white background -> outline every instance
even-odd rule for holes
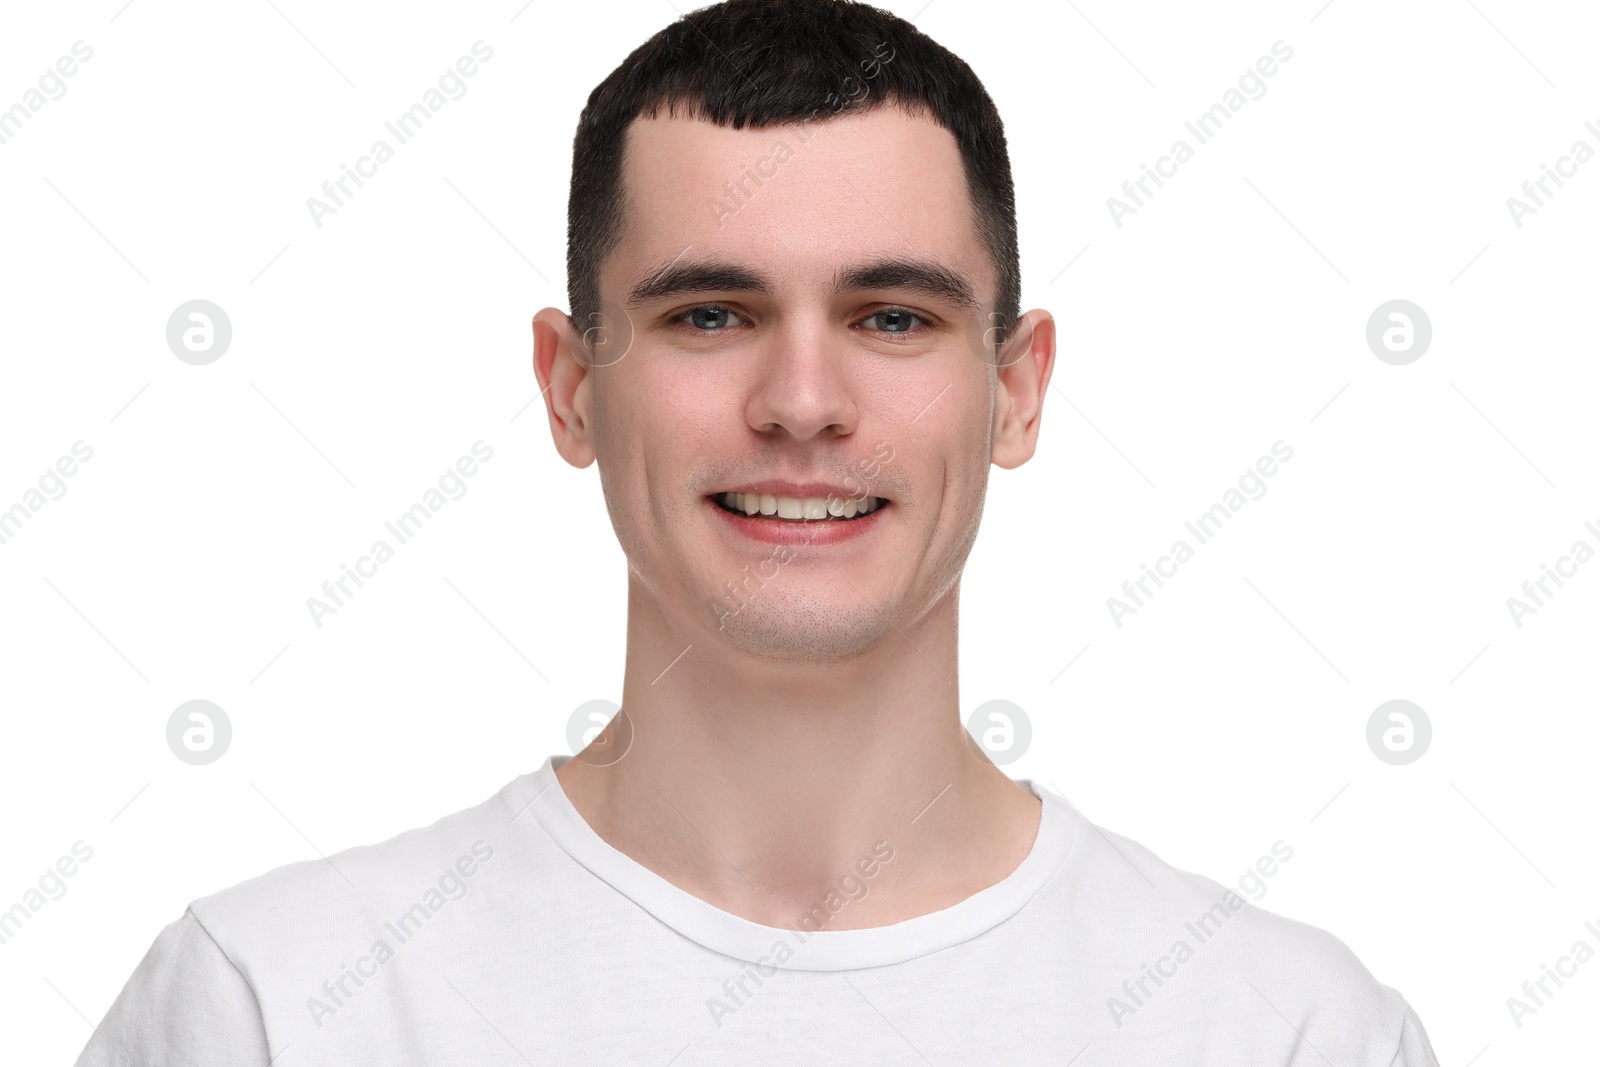
[[[1599,523],[1594,320],[1600,160],[1588,163],[1518,228],[1505,202],[1581,138],[1600,150],[1595,11],[1586,4],[1353,1],[1194,5],[887,2],[973,65],[1005,117],[1019,199],[1024,302],[1057,315],[1061,350],[1036,461],[996,476],[963,589],[962,709],[1005,698],[1027,710],[1035,740],[1007,772],[1052,783],[1093,820],[1146,844],[1173,864],[1230,883],[1281,838],[1295,849],[1260,904],[1334,932],[1417,1008],[1445,1065],[1559,1062],[1595,1048],[1600,960],[1587,965],[1518,1029],[1505,1001],[1600,922],[1593,773],[1600,742],[1594,691],[1600,561],[1587,564],[1518,628],[1505,602]],[[0,510],[16,503],[80,439],[94,454],[0,550],[3,748],[0,908],[10,907],[79,839],[94,855],[0,952],[6,1060],[69,1063],[159,930],[192,900],[278,865],[384,838],[474,803],[566,746],[566,719],[580,702],[620,696],[625,575],[593,469],[571,470],[552,449],[530,362],[532,312],[566,302],[563,265],[571,135],[590,88],[676,12],[669,3],[388,5],[116,0],[78,5],[8,5],[0,38],[0,108],[12,106],[80,39],[94,54],[0,149]],[[319,629],[305,605],[480,438],[495,454],[428,526]],[[430,123],[319,229],[305,204],[481,38],[495,53]],[[1105,604],[1281,438],[1295,453],[1230,523],[1119,629]],[[1142,209],[1116,226],[1105,202],[1173,143],[1280,39],[1294,56]],[[165,344],[167,317],[190,299],[214,300],[232,319],[232,347],[208,367],[181,363]],[[202,697],[231,716],[232,748],[206,768],[180,763],[164,740],[172,709]],[[1394,697],[1425,708],[1435,733],[1423,759],[1390,767],[1366,747],[1368,715]],[[1394,367],[1366,347],[1368,315],[1396,297],[1425,308],[1435,335],[1422,359]]]

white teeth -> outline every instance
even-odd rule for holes
[[[832,518],[848,519],[867,514],[881,506],[882,500],[872,497],[843,498],[835,496],[808,498],[799,498],[770,494],[726,492],[719,495],[719,502],[730,510],[752,516],[758,514],[796,521],[808,521]]]

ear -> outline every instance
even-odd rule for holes
[[[586,468],[596,457],[592,433],[592,376],[582,348],[582,343],[565,312],[553,307],[544,307],[532,319],[534,369],[546,407],[552,436],[557,450],[568,463],[578,468]]]
[[[1035,452],[1040,423],[1042,400],[1051,378],[1055,354],[1055,333],[1053,317],[1043,309],[1033,309],[1022,316],[999,349],[997,364],[998,385],[994,415],[992,462],[1003,469],[1012,469],[1027,461]]]

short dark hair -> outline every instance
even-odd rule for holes
[[[685,14],[638,47],[591,92],[579,120],[574,146],[570,194],[567,262],[570,317],[581,334],[601,308],[599,277],[602,264],[621,241],[624,212],[622,167],[627,128],[636,117],[655,117],[661,110],[738,129],[820,119],[892,104],[911,114],[929,114],[954,136],[963,163],[977,232],[994,265],[997,283],[990,325],[1003,337],[1020,315],[1020,272],[1013,184],[1002,122],[992,100],[970,66],[908,22],[882,9],[851,0],[729,0]]]

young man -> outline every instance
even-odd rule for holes
[[[1251,907],[1237,894],[1092,825],[1061,798],[998,771],[959,724],[956,593],[982,510],[989,465],[1014,469],[1033,455],[1056,347],[1049,313],[1021,314],[1012,187],[1000,117],[970,68],[905,22],[871,7],[828,0],[733,0],[686,16],[639,48],[591,94],[576,137],[568,239],[571,316],[547,307],[534,318],[534,361],[557,450],[578,468],[594,462],[630,572],[623,710],[576,758],[555,756],[479,805],[376,845],[286,867],[195,902],[157,940],[84,1052],[79,1064],[744,1064],[1324,1064],[1359,1067],[1436,1064],[1416,1014],[1331,935]]]

